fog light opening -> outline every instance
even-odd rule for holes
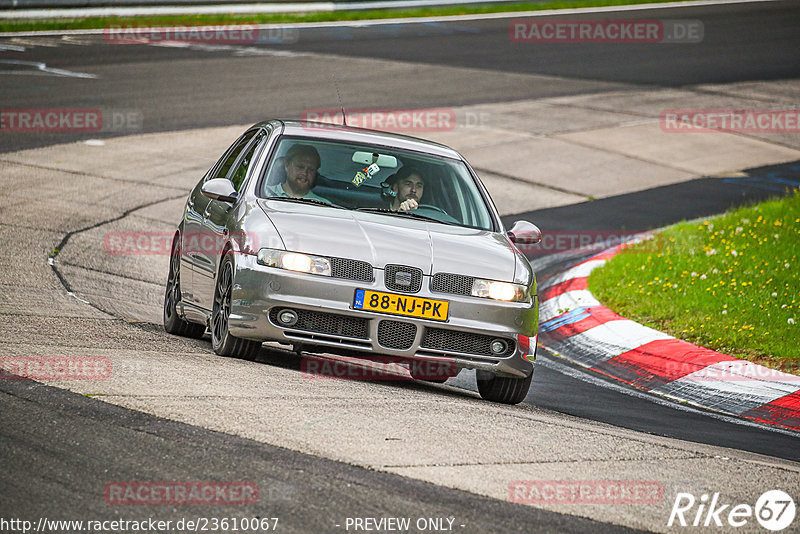
[[[493,354],[502,354],[506,352],[508,345],[506,341],[501,339],[496,339],[491,342],[490,348]]]
[[[296,312],[290,309],[284,309],[279,312],[277,316],[278,322],[283,326],[289,327],[295,325],[298,320],[298,316]]]

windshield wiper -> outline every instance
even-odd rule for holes
[[[337,208],[344,209],[344,207],[330,202],[326,202],[311,198],[281,197],[283,196],[272,196],[270,197],[266,197],[266,199],[271,200],[277,200],[300,203],[307,203]]]
[[[434,222],[437,223],[449,225],[453,225],[453,223],[445,222],[432,217],[418,214],[411,211],[398,211],[385,208],[361,207],[354,209],[357,211],[373,212],[385,214],[401,216]]]

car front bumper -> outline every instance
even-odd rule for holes
[[[275,341],[296,345],[326,347],[371,354],[371,358],[385,356],[394,359],[453,363],[456,367],[487,371],[499,376],[522,378],[529,376],[533,369],[538,323],[538,301],[535,296],[528,303],[509,303],[480,298],[429,291],[429,277],[424,277],[421,290],[412,296],[450,301],[448,321],[436,321],[353,309],[356,288],[403,294],[384,287],[382,269],[374,269],[374,282],[365,282],[300,273],[259,265],[253,255],[237,254],[229,329],[232,335],[252,340]],[[282,326],[277,319],[278,311],[291,308],[301,318],[294,326]],[[487,349],[495,338],[507,341],[508,349],[498,356]],[[518,334],[529,337],[529,350],[519,341]]]

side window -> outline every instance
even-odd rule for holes
[[[239,191],[246,178],[247,172],[252,161],[255,153],[259,145],[266,135],[266,133],[262,129],[255,137],[254,141],[242,157],[235,169],[229,176],[237,192]]]
[[[227,176],[231,167],[239,155],[249,142],[258,130],[253,130],[244,134],[233,146],[226,154],[218,167],[209,179],[216,178],[223,178]]]

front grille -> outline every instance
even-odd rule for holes
[[[272,323],[282,328],[297,330],[362,339],[369,339],[368,330],[368,321],[364,319],[334,314],[291,308],[298,314],[298,320],[296,324],[290,327],[282,326],[277,320],[278,313],[285,307],[276,307],[271,310],[269,316]]]
[[[503,357],[511,355],[515,349],[515,343],[513,339],[499,337],[437,328],[427,328],[420,346],[425,348],[449,352],[454,352],[492,356]],[[496,339],[502,339],[507,342],[508,347],[505,353],[497,355],[492,352],[490,348],[491,342]]]
[[[409,349],[413,344],[416,334],[416,327],[414,324],[389,320],[381,320],[378,326],[378,340],[379,344],[385,347],[394,349],[405,350]]]
[[[418,292],[421,288],[423,274],[421,269],[413,267],[398,265],[385,265],[385,284],[388,289],[401,292],[412,293]]]
[[[342,258],[330,258],[331,263],[332,277],[368,282],[373,282],[373,266],[367,262],[357,260]]]
[[[431,284],[431,290],[437,292],[449,293],[463,295],[471,295],[474,278],[469,276],[447,273],[437,273],[432,277]]]

